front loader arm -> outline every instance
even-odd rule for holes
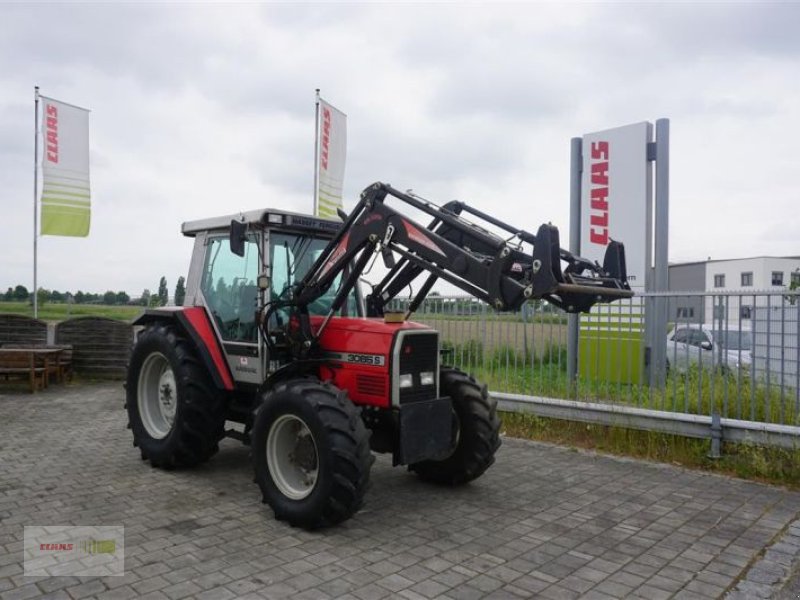
[[[301,281],[294,287],[292,297],[287,303],[297,308],[305,342],[312,341],[307,306],[326,292],[341,273],[343,277],[327,318],[338,311],[366,268],[375,251],[381,249],[390,271],[367,298],[368,315],[381,317],[387,304],[421,273],[428,272],[429,276],[411,302],[407,316],[419,306],[437,279],[443,279],[499,310],[517,310],[529,299],[544,299],[571,313],[588,312],[596,302],[607,302],[633,296],[627,281],[623,244],[611,241],[607,249],[603,266],[575,256],[560,247],[557,227],[547,224],[540,226],[536,234],[515,228],[460,202],[452,202],[440,207],[382,183],[375,183],[362,192],[360,200],[339,231]],[[431,216],[433,220],[426,226],[421,226],[385,203],[389,196]],[[464,218],[464,212],[508,233],[509,237],[503,238]],[[561,262],[567,263],[562,272]]]

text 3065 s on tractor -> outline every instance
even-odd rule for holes
[[[454,485],[477,479],[491,464],[500,442],[496,404],[474,377],[441,363],[438,331],[408,320],[439,278],[502,310],[516,310],[528,299],[544,299],[570,312],[587,311],[596,303],[630,296],[622,243],[610,242],[602,266],[561,250],[557,228],[544,224],[533,234],[506,224],[456,200],[441,207],[378,182],[366,188],[354,210],[341,223],[275,210],[264,210],[183,224],[183,234],[194,238],[194,250],[187,280],[186,306],[149,309],[135,324],[143,326],[132,351],[127,380],[127,409],[135,445],[152,465],[167,468],[196,465],[210,458],[226,434],[251,444],[256,481],[276,516],[298,527],[313,528],[338,523],[352,516],[362,504],[373,459],[371,451],[392,453],[394,464],[405,465],[425,481]],[[378,253],[384,258],[387,273],[363,298],[359,280]],[[423,281],[403,314],[390,313],[388,304],[420,276]],[[425,212],[432,220],[424,226],[403,215],[402,208]],[[226,430],[226,421],[242,424]]]

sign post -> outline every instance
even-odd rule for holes
[[[653,141],[653,126],[648,121],[588,134],[572,140],[570,250],[592,261],[602,262],[607,245],[612,239],[624,242],[629,282],[635,292],[667,290],[668,179],[668,120],[662,119],[657,123],[663,145],[659,146]],[[597,306],[581,319],[570,319],[568,326],[568,365],[571,382],[579,374],[586,379],[623,383],[640,383],[648,379],[646,368],[651,358],[663,361],[663,357],[651,356],[664,342],[667,324],[653,319],[662,312],[634,300]],[[653,201],[653,165],[657,155],[658,160],[656,206]],[[650,384],[654,384],[653,374],[649,373]]]

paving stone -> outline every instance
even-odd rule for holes
[[[70,587],[66,590],[70,596],[76,600],[99,594],[106,590],[106,586],[98,578],[79,585]]]
[[[448,591],[450,587],[431,579],[426,580],[416,584],[404,591],[408,591],[409,590],[426,598],[434,598]]]
[[[377,581],[376,584],[392,592],[398,592],[401,590],[412,586],[416,582],[396,574],[391,574]]]
[[[196,594],[203,590],[199,586],[190,581],[184,581],[159,590],[166,595],[172,600],[177,600]]]
[[[613,581],[606,580],[593,588],[614,598],[627,598],[633,590],[633,588]]]
[[[580,597],[581,593],[558,585],[552,585],[544,590],[539,594],[541,598],[546,598],[550,600],[574,600]]]
[[[37,588],[35,584],[31,583],[31,584],[20,586],[8,591],[3,592],[0,596],[1,600],[25,600],[29,598],[35,598],[41,596],[41,591]]]
[[[73,600],[65,590],[61,589],[38,597],[37,596],[38,600]]]
[[[391,591],[376,584],[370,584],[368,585],[354,590],[351,594],[361,600],[379,600],[387,597],[391,595]]]
[[[482,591],[469,585],[461,585],[454,588],[448,592],[448,595],[459,600],[482,600],[486,594]],[[404,594],[405,591],[400,593],[405,597]]]
[[[140,581],[131,585],[139,594],[145,594],[162,589],[169,586],[170,582],[160,576],[157,576],[152,578]]]
[[[724,592],[792,520],[800,493],[674,467],[571,451],[557,446],[505,439],[493,468],[469,486],[448,490],[422,484],[404,470],[391,468],[391,457],[378,455],[364,511],[340,526],[309,534],[274,520],[254,487],[247,448],[226,439],[214,459],[196,469],[167,472],[150,468],[131,446],[120,384],[54,386],[35,395],[0,392],[0,421],[4,422],[1,479],[15,488],[0,491],[0,599],[88,591],[98,598],[146,597],[173,600],[186,594],[201,598],[263,597],[272,598],[423,598],[630,597],[673,593],[688,600]],[[22,525],[35,522],[118,523],[126,526],[126,576],[101,578],[96,590],[88,580],[53,578],[32,583],[22,575]],[[800,546],[800,525],[792,525],[766,556],[774,564],[787,569]],[[771,582],[784,571],[754,569],[753,578]],[[48,485],[59,486],[58,502],[35,493]],[[758,594],[760,585],[750,580],[745,590]],[[56,439],[46,433],[55,429],[66,433]]]
[[[61,577],[47,577],[35,583],[44,593],[50,593],[65,588],[78,585],[82,582],[77,577],[69,576],[65,576]],[[4,588],[0,587],[0,591]]]
[[[138,598],[139,594],[129,585],[124,585],[101,593],[96,596],[97,600],[127,600],[135,598]]]

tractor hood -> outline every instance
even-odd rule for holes
[[[397,330],[420,329],[430,329],[430,327],[416,322],[408,321],[397,323],[387,323],[381,318],[341,317],[333,317],[327,325],[326,330],[336,331],[340,333],[347,332],[351,332],[393,335]],[[312,330],[316,333],[319,327],[324,320],[323,316],[311,316],[311,320]]]

